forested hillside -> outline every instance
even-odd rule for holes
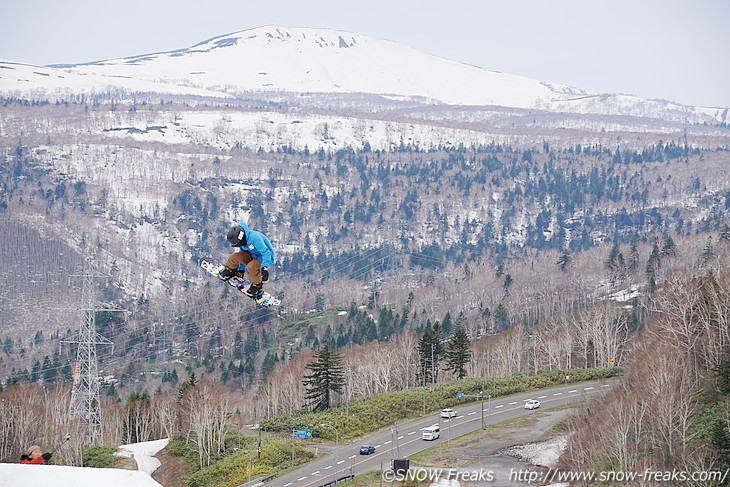
[[[565,468],[658,468],[724,465],[727,440],[727,266],[730,247],[729,129],[723,125],[689,125],[625,116],[592,116],[495,107],[422,107],[365,96],[323,105],[317,96],[300,105],[291,98],[235,100],[120,98],[111,93],[55,104],[4,98],[0,111],[0,396],[0,459],[11,459],[30,442],[50,443],[72,430],[72,442],[55,460],[80,465],[85,434],[69,418],[68,407],[76,350],[73,341],[89,305],[99,333],[114,346],[98,344],[103,442],[113,445],[172,436],[171,450],[189,459],[190,485],[210,482],[235,460],[235,448],[255,446],[239,432],[245,424],[260,423],[286,433],[307,410],[335,408],[334,422],[342,409],[382,392],[381,401],[397,401],[400,418],[442,407],[435,398],[454,395],[449,382],[460,378],[473,394],[490,381],[494,394],[507,394],[528,383],[532,387],[612,375],[628,365],[617,401],[586,409],[569,422],[575,434],[563,459]],[[284,301],[280,309],[262,309],[197,267],[198,257],[224,258],[230,250],[223,237],[229,224],[242,220],[270,237],[278,256],[266,288]],[[287,458],[289,439],[265,437],[265,458],[256,462],[256,472],[268,475]],[[384,425],[367,409],[353,409],[341,431],[354,437]],[[93,273],[95,303],[83,303],[79,275]],[[315,370],[337,371],[322,400]],[[239,485],[243,478],[230,478],[225,485]]]
[[[97,299],[128,309],[129,313],[98,312],[98,330],[117,345],[101,354],[111,396],[131,388],[170,388],[193,371],[242,388],[256,383],[276,364],[330,341],[339,346],[396,341],[406,331],[421,333],[439,321],[447,334],[463,325],[472,338],[548,323],[566,314],[577,313],[619,291],[632,298],[645,285],[654,288],[663,278],[661,261],[683,259],[716,238],[728,221],[727,127],[678,125],[629,117],[591,118],[541,113],[487,111],[395,111],[379,115],[348,110],[295,109],[284,104],[247,102],[231,106],[161,102],[117,103],[104,99],[54,105],[4,100],[0,129],[3,233],[3,347],[0,357],[4,380],[51,381],[68,377],[73,348],[57,341],[72,338],[81,317],[80,283],[67,277],[86,269],[99,273]],[[238,219],[267,234],[274,244],[278,260],[269,289],[285,299],[281,315],[250,306],[204,275],[194,262],[202,255],[226,256],[224,230]],[[555,361],[586,365],[601,362],[614,352],[598,352],[590,338],[581,353],[557,353]],[[640,317],[623,317],[629,329]],[[524,352],[516,360],[526,367]]]
[[[689,483],[693,485],[727,485],[726,474],[730,464],[730,306],[728,263],[728,245],[726,241],[719,246],[703,250],[694,269],[675,270],[664,282],[648,303],[653,310],[652,317],[644,323],[642,333],[637,336],[625,361],[628,371],[610,400],[591,404],[574,415],[571,420],[570,431],[574,432],[564,455],[562,468],[578,471],[663,472],[657,480]],[[722,477],[709,478],[707,472],[720,472]]]

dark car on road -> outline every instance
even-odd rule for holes
[[[361,455],[366,455],[373,454],[375,451],[375,447],[370,445],[365,445],[361,446],[360,451],[359,451]]]

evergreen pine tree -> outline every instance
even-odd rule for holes
[[[345,382],[343,361],[340,355],[330,347],[329,343],[325,343],[319,351],[315,353],[315,361],[310,363],[305,367],[311,372],[305,375],[303,381],[306,391],[305,397],[309,404],[313,404],[313,411],[324,410],[329,409],[332,404],[332,393],[337,392],[341,392]]]
[[[561,271],[566,273],[572,260],[572,257],[570,253],[567,249],[564,249],[561,254],[556,263]]]
[[[429,327],[420,338],[417,347],[420,361],[419,374],[423,382],[436,382],[438,375],[439,364],[444,352],[444,347],[442,339],[440,335],[440,326],[438,323],[434,326],[435,330]]]
[[[181,401],[189,390],[196,385],[198,381],[194,372],[191,372],[188,379],[184,382],[181,385],[178,389],[178,401]]]
[[[610,250],[609,255],[605,263],[605,268],[610,271],[615,272],[618,268],[619,255],[621,255],[619,244],[615,243]]]
[[[503,286],[506,295],[508,295],[510,286],[512,285],[514,281],[511,275],[509,274],[505,274],[505,276]]]
[[[638,245],[635,240],[631,245],[629,253],[629,257],[627,263],[627,269],[630,274],[633,274],[638,268],[639,258],[638,249]]]
[[[314,308],[317,311],[324,311],[325,307],[325,299],[324,294],[320,293],[317,293],[315,297],[315,301]]]
[[[444,332],[444,333],[448,334],[450,332],[453,325],[451,316],[450,312],[447,311],[442,322],[441,326]]]
[[[664,238],[664,240],[661,252],[662,256],[675,256],[677,251],[675,243],[671,236],[667,235]]]
[[[646,268],[646,275],[652,289],[656,286],[656,275],[659,268],[661,264],[661,252],[657,243],[658,242],[654,242],[651,253],[648,260]]]
[[[719,238],[721,242],[730,242],[730,224],[725,224],[721,229]]]
[[[53,365],[49,356],[45,356],[42,366],[43,380],[47,382],[54,382],[56,378],[57,374],[57,369]]]
[[[234,359],[241,359],[243,356],[243,350],[242,352],[243,344],[243,340],[240,331],[236,331],[233,344],[233,353],[232,355]]]
[[[496,330],[494,331],[500,331],[508,329],[510,326],[510,322],[508,314],[506,309],[501,302],[494,310],[494,322]]]
[[[462,327],[458,327],[451,339],[446,346],[445,355],[446,369],[455,373],[458,379],[463,379],[466,375],[466,366],[470,360],[469,347],[469,339],[465,329]]]
[[[707,263],[711,258],[715,256],[713,241],[712,236],[709,236],[706,244],[703,250],[701,255],[703,263]]]

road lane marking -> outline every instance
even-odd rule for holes
[[[404,438],[404,436],[400,435],[402,436],[398,436],[397,439],[399,440]]]
[[[595,388],[593,387],[588,387],[584,388],[584,390],[591,390]]]
[[[576,390],[572,390],[568,391],[568,393],[574,393],[578,391]]]
[[[504,407],[504,405],[498,405],[494,407],[496,408],[495,409]]]
[[[356,457],[356,455],[352,455],[348,458],[352,459]]]
[[[341,464],[345,462],[344,460],[341,460],[337,462],[337,465]],[[354,456],[353,455],[353,457],[354,457]],[[351,456],[351,458],[352,458],[352,457]],[[286,487],[286,486],[285,485],[285,487]]]
[[[392,440],[389,440],[383,443],[386,444],[386,445],[392,443]]]
[[[414,434],[417,432],[413,431],[408,433],[409,436]]]
[[[288,487],[292,485],[293,483],[294,482],[290,482],[286,484],[284,484],[284,487]]]
[[[318,470],[319,471],[316,471],[310,474],[312,476],[314,476],[319,474],[322,473]]]
[[[548,396],[542,395],[544,396],[539,396],[538,399],[543,399],[547,397]]]
[[[553,396],[557,396],[562,395],[562,392],[557,392],[559,393],[554,393]]]
[[[300,477],[302,478],[297,479],[297,481],[301,481],[306,479],[306,475],[305,477]]]
[[[517,402],[510,402],[509,405],[513,405],[518,403]]]
[[[469,416],[476,414],[476,410],[475,412],[468,413]]]

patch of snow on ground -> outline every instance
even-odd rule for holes
[[[163,487],[159,483],[152,479],[147,473],[140,471],[104,468],[87,468],[67,466],[42,465],[0,464],[0,484],[4,487],[50,486],[57,487],[127,487],[131,486],[138,487]]]
[[[139,470],[143,471],[150,475],[161,465],[160,461],[154,456],[169,443],[169,438],[120,446],[116,455],[127,458],[135,458]]]
[[[553,467],[556,465],[559,458],[567,446],[567,436],[561,435],[553,438],[547,441],[514,446],[503,451],[505,453],[532,464],[536,466]]]
[[[620,302],[626,302],[639,296],[640,294],[638,285],[633,285],[628,289],[624,289],[613,294],[608,298]]]
[[[428,487],[460,487],[460,483],[458,480],[454,479],[443,479],[439,477]]]

